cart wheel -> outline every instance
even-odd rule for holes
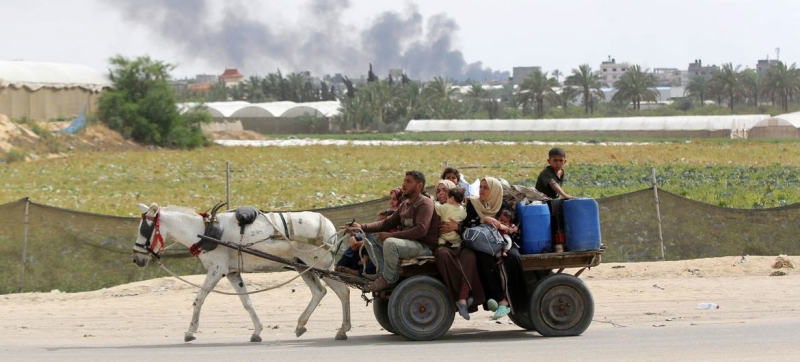
[[[531,319],[529,309],[519,310],[521,309],[516,309],[514,313],[508,315],[509,319],[517,326],[526,330],[533,331],[537,331]],[[535,271],[526,271],[525,276],[527,287],[527,295],[530,300],[532,294],[539,282],[551,274],[552,270],[537,270]]]
[[[373,311],[376,319],[379,325],[385,330],[393,334],[397,334],[389,319],[388,310],[389,299],[374,298],[373,302]]]
[[[532,331],[536,331],[535,327],[528,311],[518,311],[508,315],[509,319],[516,325],[521,328]]]
[[[429,276],[415,276],[402,281],[393,291],[388,302],[389,321],[397,333],[410,340],[425,341],[437,339],[446,333],[452,325],[455,317],[455,306],[446,288],[441,281]]]
[[[594,304],[592,296],[585,284],[575,276],[564,274],[554,274],[542,280],[536,287],[531,298],[530,309],[531,321],[537,332],[546,337],[561,336],[577,336],[584,332],[591,323],[594,312]]]

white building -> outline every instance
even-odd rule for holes
[[[653,73],[656,78],[657,82],[657,86],[662,87],[668,87],[679,86],[683,85],[682,82],[682,73],[680,69],[674,68],[654,68]]]
[[[524,78],[538,70],[541,72],[541,67],[537,66],[530,66],[526,67],[513,67],[512,72],[512,83],[516,85],[521,84],[524,80]]]
[[[601,63],[599,72],[601,76],[601,82],[605,83],[605,86],[612,87],[614,82],[629,69],[632,65],[626,62],[621,63],[617,63],[615,59],[609,57],[609,60],[605,61]]]

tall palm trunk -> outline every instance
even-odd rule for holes
[[[583,93],[584,98],[585,114],[589,114],[590,110],[589,111],[590,106],[589,104],[592,100],[591,95],[588,89],[584,89],[584,95]]]
[[[729,104],[731,112],[732,114],[734,110],[734,96],[732,88],[729,92]]]

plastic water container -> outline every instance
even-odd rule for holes
[[[517,206],[517,217],[520,221],[522,234],[522,243],[520,252],[523,254],[537,254],[551,251],[552,247],[551,240],[551,221],[549,207],[545,204],[531,204],[525,205],[520,202]]]
[[[594,199],[584,198],[582,199],[573,199],[564,201],[562,207],[564,219],[565,237],[565,247],[566,251],[577,251],[596,250],[600,249],[601,243],[600,223],[599,214],[599,207],[597,203]]]

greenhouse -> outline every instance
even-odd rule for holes
[[[105,89],[109,88],[113,85],[104,75],[88,67],[79,65],[39,62],[17,61],[0,61],[0,114],[4,114],[13,119],[18,118],[27,118],[41,121],[58,118],[70,118],[78,115],[85,106],[91,111],[96,110],[100,92]]]

